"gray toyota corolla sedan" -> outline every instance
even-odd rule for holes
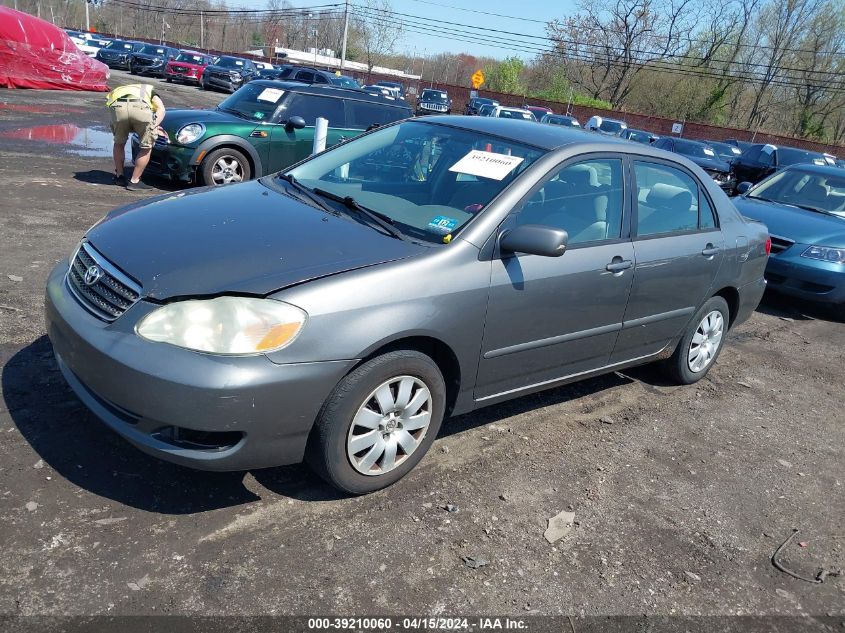
[[[408,473],[430,448],[445,417],[602,373],[659,360],[680,384],[703,378],[718,356],[729,328],[746,319],[761,300],[769,242],[765,226],[742,218],[719,187],[698,167],[678,155],[570,129],[485,117],[429,117],[382,127],[296,165],[282,174],[233,186],[165,195],[113,211],[88,231],[69,260],[57,265],[47,282],[46,325],[62,372],[80,399],[112,429],[149,454],[202,470],[239,470],[307,461],[329,482],[349,493],[365,493],[389,485]]]

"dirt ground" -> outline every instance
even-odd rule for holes
[[[646,367],[527,397],[450,420],[420,466],[396,486],[362,498],[342,498],[302,466],[229,474],[194,472],[147,457],[104,428],[76,399],[58,372],[43,326],[43,290],[48,272],[107,210],[143,197],[110,185],[111,158],[102,94],[31,91],[0,91],[0,369],[0,615],[212,614],[435,614],[708,615],[833,616],[838,631],[845,620],[845,577],[829,577],[819,585],[795,579],[773,568],[771,555],[794,528],[801,531],[782,553],[785,566],[803,575],[844,568],[845,326],[822,311],[768,296],[749,322],[732,332],[717,365],[705,380],[691,387],[672,387]],[[168,107],[209,107],[226,95],[160,83]],[[549,518],[564,510],[575,511],[575,529],[552,546],[542,537]]]

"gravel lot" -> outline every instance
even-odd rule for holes
[[[696,386],[668,386],[653,369],[644,368],[538,394],[450,420],[422,465],[394,487],[363,498],[341,498],[302,466],[229,474],[198,473],[146,457],[109,432],[77,401],[59,374],[42,324],[43,289],[49,269],[68,254],[85,230],[108,210],[143,197],[109,185],[111,163],[103,94],[20,91],[0,92],[0,366],[2,373],[0,428],[0,615],[183,614],[367,614],[782,615],[836,616],[827,623],[845,621],[845,577],[828,577],[821,585],[802,582],[774,569],[769,558],[794,527],[801,531],[783,553],[784,565],[803,575],[844,568],[845,326],[821,311],[769,296],[751,320],[733,332],[714,370]],[[226,95],[160,83],[167,107],[211,107]],[[548,518],[564,510],[575,511],[575,529],[552,546],[542,537]],[[113,84],[129,77],[115,71]],[[483,564],[474,569],[464,556]]]

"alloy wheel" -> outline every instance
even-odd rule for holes
[[[229,184],[235,182],[241,182],[243,179],[243,167],[237,159],[231,156],[221,156],[214,164],[212,170],[212,178],[215,185]]]
[[[724,331],[724,318],[721,312],[716,309],[704,316],[693,335],[688,352],[688,365],[690,370],[695,373],[699,373],[708,367],[715,357],[721,344]]]
[[[347,437],[347,454],[351,464],[360,473],[371,476],[384,474],[400,466],[419,446],[426,435],[431,421],[433,406],[431,391],[423,381],[415,377],[404,375],[391,378],[380,385],[369,394],[354,416]]]

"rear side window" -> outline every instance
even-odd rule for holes
[[[375,103],[353,100],[347,100],[346,104],[350,128],[359,129],[366,129],[372,125],[381,125],[402,119],[411,116],[409,112],[402,108],[388,106]]]
[[[700,190],[695,180],[684,171],[663,164],[640,162],[634,162],[637,197],[637,235],[641,237],[711,228],[715,228],[715,217],[708,200]],[[701,198],[703,205],[698,204]]]
[[[309,71],[302,70],[297,73],[295,78],[300,81],[304,82],[313,83],[315,77],[313,72]]]
[[[287,78],[293,73],[294,69],[292,68],[285,68],[280,71],[278,77],[281,78]]]
[[[314,79],[314,83],[322,84],[326,84],[330,83],[323,75],[319,74],[315,74]]]
[[[762,145],[756,145],[748,148],[742,153],[741,158],[742,162],[758,162],[760,158],[760,153],[763,147]]]
[[[281,107],[278,117],[278,121],[284,121],[294,116],[300,116],[305,120],[306,126],[314,126],[317,117],[327,118],[329,127],[342,128],[346,126],[343,104],[342,100],[328,97],[298,93],[292,93],[288,99]]]

